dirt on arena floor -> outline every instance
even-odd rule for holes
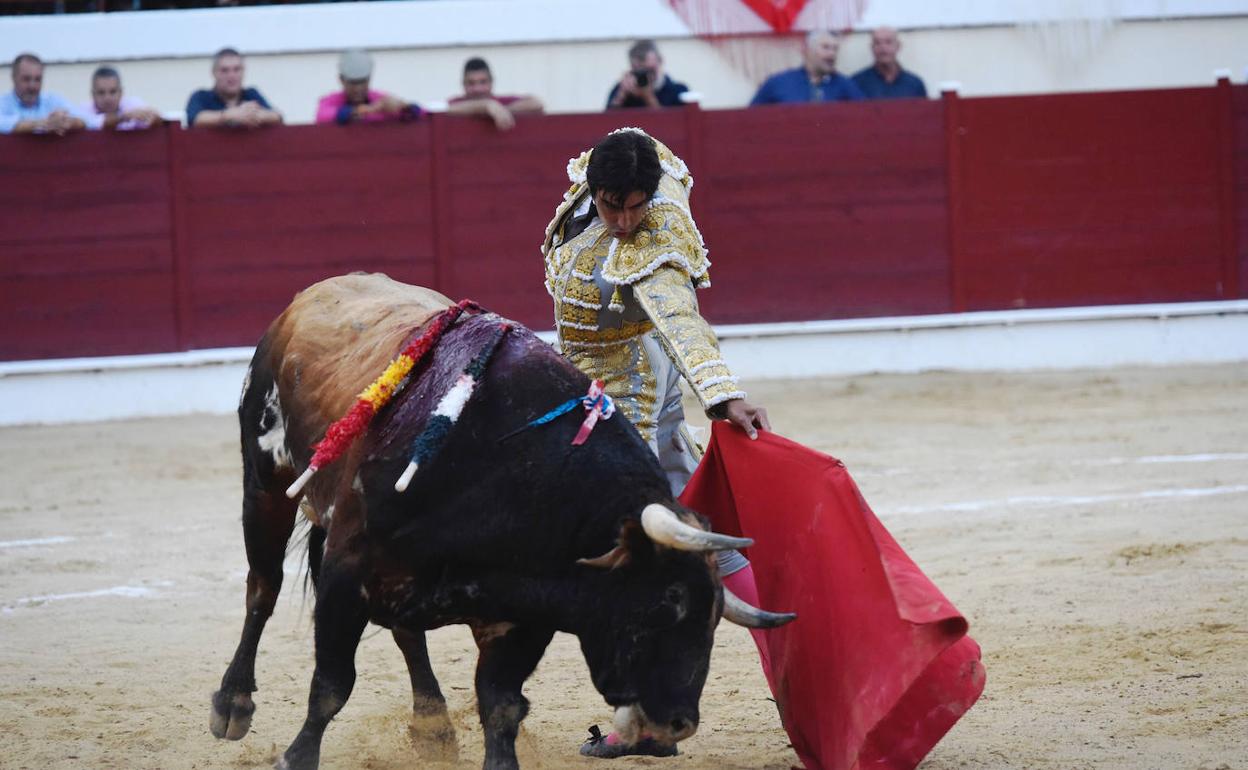
[[[983,649],[988,678],[984,696],[922,764],[929,770],[960,768],[1248,768],[1248,365],[1015,375],[937,374],[755,383],[751,397],[767,406],[779,432],[844,460],[882,521],[964,614]],[[295,735],[302,718],[311,671],[310,603],[291,577],[260,647],[254,728],[242,742],[215,741],[208,732],[209,700],[235,647],[243,619],[245,563],[239,519],[240,475],[237,429],[231,416],[198,417],[0,430],[0,711],[0,768],[266,768]],[[611,766],[682,768],[788,768],[797,761],[778,722],[746,632],[726,624],[720,630],[702,705],[702,727],[673,760],[630,758]],[[385,770],[431,766],[407,740],[408,686],[402,658],[386,632],[370,628],[358,654],[359,679],[350,702],[327,732],[322,767]],[[610,712],[594,691],[574,640],[560,634],[525,689],[534,706],[517,743],[525,768],[607,767],[576,755],[588,724],[609,722]],[[483,751],[471,686],[475,651],[466,628],[432,632],[429,647],[458,728],[460,762],[439,767],[479,767]]]

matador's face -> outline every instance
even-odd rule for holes
[[[649,197],[642,190],[634,191],[622,200],[600,190],[594,193],[593,200],[599,215],[613,236],[621,240],[629,238],[637,229],[646,213]]]

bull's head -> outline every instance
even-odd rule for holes
[[[617,547],[596,558],[579,561],[597,571],[591,580],[593,594],[601,604],[585,615],[593,620],[577,632],[595,686],[616,710],[615,729],[625,741],[634,742],[643,732],[668,745],[693,735],[699,722],[698,701],[707,676],[714,631],[721,615],[739,624],[757,628],[776,626],[792,620],[794,615],[769,613],[746,604],[721,586],[713,552],[750,546],[752,540],[713,533],[692,524],[662,505],[652,504],[644,509],[640,519],[626,519],[620,530]]]

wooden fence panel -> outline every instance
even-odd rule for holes
[[[1233,232],[1236,238],[1238,291],[1238,297],[1248,298],[1248,86],[1239,86],[1232,89],[1232,106],[1233,185],[1232,189],[1236,226]]]
[[[301,126],[251,132],[183,131],[176,146],[179,157],[179,218],[185,223],[180,256],[187,273],[186,346],[195,348],[252,344],[298,290],[326,277],[356,270],[385,272],[395,279],[426,285],[436,284],[428,123],[349,126]]]
[[[552,307],[543,289],[539,245],[545,225],[566,188],[565,163],[621,123],[645,127],[687,161],[696,180],[690,204],[711,252],[713,288],[700,294],[704,312],[715,323],[742,323],[1034,307],[1217,299],[1248,296],[1248,88],[1225,85],[1207,89],[791,106],[705,112],[698,109],[523,117],[511,132],[497,132],[488,121],[443,115],[414,124],[285,127],[256,131],[191,131],[168,125],[157,131],[0,139],[0,360],[154,352],[252,344],[295,292],[319,279],[354,270],[373,270],[479,302],[536,328],[550,328]]]
[[[1220,299],[1223,279],[1218,134],[1219,109],[1215,89],[1188,89],[1157,92],[1074,94],[962,100],[956,129],[963,163],[960,235],[964,250],[959,261],[968,310]]]
[[[0,359],[25,359],[128,354],[175,349],[171,201],[168,173],[168,135],[163,130],[114,136],[84,134],[69,136],[12,136],[0,145],[0,274]]]
[[[943,107],[939,102],[915,101],[779,106],[706,114],[705,119],[704,171],[696,177],[692,206],[711,253],[713,288],[703,296],[706,313],[714,321],[731,323],[933,313],[949,310],[949,263]]]

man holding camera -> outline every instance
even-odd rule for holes
[[[681,95],[689,90],[687,86],[668,77],[663,70],[663,61],[653,40],[639,40],[628,51],[630,67],[613,88],[608,98],[607,109],[680,106],[682,101]]]

